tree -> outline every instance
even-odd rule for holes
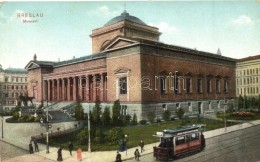
[[[132,125],[137,125],[138,124],[137,119],[137,117],[135,113],[134,112],[133,118],[131,122]]]
[[[101,110],[102,108],[100,106],[100,102],[98,99],[95,103],[95,107],[94,107],[92,115],[93,115],[93,124],[96,125],[101,125],[101,117],[102,111]]]
[[[259,93],[258,100],[258,104],[257,108],[260,109],[260,95]]]
[[[111,124],[111,120],[109,107],[105,107],[105,109],[102,116],[102,121],[103,125],[108,126]]]
[[[171,112],[169,110],[165,110],[163,113],[163,117],[164,121],[169,121],[170,120]]]
[[[244,99],[244,109],[248,109],[249,108],[249,104],[247,96],[245,94]]]
[[[84,111],[80,102],[78,102],[76,103],[75,112],[75,118],[76,120],[80,120],[84,119]]]
[[[242,96],[240,95],[239,94],[238,101],[238,110],[243,109],[244,104],[244,100]]]
[[[155,112],[153,111],[151,111],[147,113],[147,118],[150,123],[153,123],[156,116],[155,117]]]
[[[182,108],[177,108],[175,112],[179,119],[181,120],[182,119],[185,112],[186,111]]]
[[[109,145],[114,145],[118,144],[119,140],[120,140],[124,138],[124,133],[122,129],[118,127],[117,127],[110,129],[107,133],[106,131],[106,135],[105,139],[107,139],[104,141],[108,142]]]
[[[120,108],[121,110],[120,102],[121,101],[117,100],[113,102],[115,103],[114,104],[112,110],[113,114],[112,115],[112,121],[114,126],[119,126],[121,124],[120,121]]]

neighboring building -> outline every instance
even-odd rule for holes
[[[37,102],[45,101],[58,102],[56,101],[64,102],[81,100],[85,108],[88,103],[94,103],[97,99],[101,101],[103,105],[111,106],[115,100],[119,99],[122,105],[121,114],[132,114],[137,112],[138,118],[144,118],[148,111],[153,111],[158,114],[167,109],[174,112],[176,108],[183,107],[187,112],[196,114],[200,113],[204,113],[208,111],[213,112],[222,109],[226,99],[231,103],[235,97],[235,60],[231,58],[225,57],[220,55],[162,43],[159,40],[160,33],[158,28],[149,26],[139,19],[124,12],[119,16],[114,18],[109,21],[102,27],[92,31],[92,48],[93,54],[91,55],[60,62],[39,61],[35,58],[26,65],[29,81],[28,90],[29,96],[34,96]]]
[[[0,111],[10,112],[17,104],[18,97],[21,95],[23,95],[27,94],[27,76],[28,72],[25,69],[13,68],[2,69],[2,67],[0,64],[0,87],[1,91],[0,95],[1,103]]]
[[[240,59],[237,60],[236,67],[236,96],[240,96],[238,95],[245,96],[258,96],[260,92],[260,55],[255,55],[257,56],[252,56]]]

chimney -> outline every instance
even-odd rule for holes
[[[37,61],[37,57],[36,54],[34,54],[33,61]]]

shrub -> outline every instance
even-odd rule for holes
[[[165,110],[163,113],[163,117],[164,121],[169,121],[170,120],[171,112],[169,110]]]
[[[138,122],[142,125],[144,125],[148,122],[145,120],[141,120]]]
[[[18,112],[14,112],[12,115],[12,117],[14,120],[18,120],[19,118],[19,113]]]
[[[155,114],[154,111],[151,111],[147,113],[147,117],[149,122],[152,123],[153,123],[155,118]]]
[[[105,138],[109,145],[115,145],[119,143],[117,142],[121,139],[123,139],[124,135],[123,130],[121,128],[117,127],[110,129],[107,133],[106,131],[106,136]]]
[[[131,122],[131,125],[137,125],[138,124],[137,119],[137,117],[135,113],[134,112],[133,118]]]

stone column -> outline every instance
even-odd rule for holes
[[[67,81],[67,101],[70,101],[71,100],[70,95],[70,78],[68,76]]]
[[[97,98],[96,93],[97,89],[96,82],[96,76],[94,73],[93,78],[93,101],[96,101],[96,96]]]
[[[47,82],[45,79],[43,82],[43,94],[42,92],[43,96],[43,101],[47,101]]]
[[[61,100],[64,101],[65,101],[65,78],[62,78],[62,84],[61,88],[62,86],[61,90],[62,88],[61,96]]]
[[[89,98],[90,93],[89,82],[89,75],[86,75],[86,87],[85,91],[86,101],[89,101],[90,97]]]
[[[100,101],[103,101],[104,99],[104,77],[102,73],[100,73],[100,86],[97,88],[100,88]]]
[[[50,85],[51,83],[50,82],[52,81],[48,80],[47,79],[48,85],[47,83],[48,88],[47,92],[48,96],[47,94],[47,100],[50,101],[52,99],[50,98],[51,96],[50,90],[51,91]]]
[[[59,102],[60,98],[60,79],[58,77],[57,82],[57,99]]]
[[[82,88],[83,85],[82,80],[82,76],[79,76],[78,80],[78,84],[76,85],[78,90],[77,93],[78,91],[78,95],[79,99],[83,100],[82,96],[82,92],[83,86]]]
[[[73,101],[76,101],[77,99],[76,86],[77,86],[76,83],[76,77],[73,77]]]

